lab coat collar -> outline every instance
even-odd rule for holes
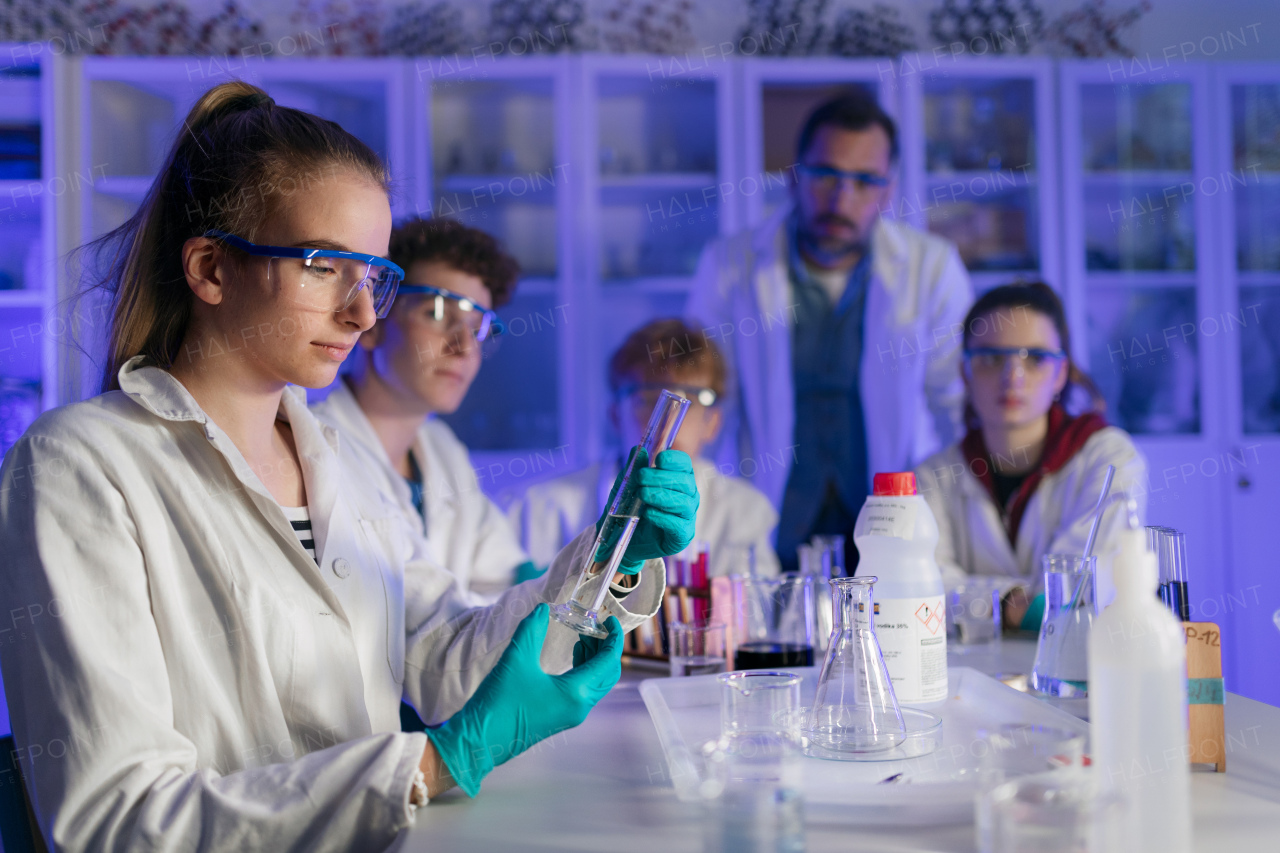
[[[186,387],[169,372],[153,365],[146,364],[146,356],[139,355],[128,360],[119,370],[118,381],[121,390],[143,408],[166,420],[175,421],[190,420],[210,427],[213,423]],[[288,384],[283,391],[278,418],[292,425],[297,413],[306,411],[305,389]],[[332,428],[317,421],[321,437],[334,453],[338,452],[338,432]]]
[[[158,417],[171,421],[191,421],[202,425],[207,439],[225,458],[258,507],[277,530],[294,539],[291,526],[276,501],[229,437],[204,411],[185,386],[168,371],[145,363],[145,356],[135,356],[121,367],[118,378],[121,390],[135,402]],[[319,565],[324,565],[324,552],[338,495],[337,472],[338,435],[336,430],[319,422],[308,410],[304,390],[291,384],[283,390],[277,417],[290,424],[302,470]]]

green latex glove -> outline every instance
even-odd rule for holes
[[[1038,631],[1041,626],[1046,606],[1045,595],[1041,592],[1032,599],[1018,627],[1023,631]]]
[[[630,487],[642,503],[641,518],[619,566],[619,572],[633,574],[639,571],[645,560],[672,555],[684,550],[693,541],[699,497],[690,457],[681,451],[670,449],[657,454],[654,466],[639,467],[634,470]],[[622,476],[621,471],[613,484],[604,512],[596,525],[597,535],[601,529],[618,490]],[[642,454],[639,462],[643,464],[645,451],[638,446],[633,448],[630,455]],[[598,554],[596,559],[603,559],[604,555]]]
[[[540,577],[548,570],[544,567],[539,567],[531,561],[527,561],[517,566],[515,572],[514,583],[517,584]]]
[[[457,783],[472,798],[478,794],[482,779],[493,769],[543,739],[578,725],[620,678],[623,634],[617,619],[611,616],[605,624],[610,636],[587,646],[580,642],[573,651],[574,668],[556,677],[543,673],[539,661],[549,619],[548,605],[539,604],[518,626],[506,650],[463,708],[441,726],[425,731]]]

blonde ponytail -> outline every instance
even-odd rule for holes
[[[264,90],[245,82],[233,81],[212,87],[198,100],[185,119],[160,172],[136,213],[123,225],[86,246],[98,275],[86,289],[106,291],[112,306],[102,390],[118,389],[118,372],[125,362],[141,354],[149,363],[166,369],[172,365],[190,321],[193,298],[182,267],[182,249],[187,240],[216,228],[254,241],[258,228],[283,197],[341,167],[356,171],[388,190],[390,177],[377,153],[336,124],[301,111],[278,106]]]

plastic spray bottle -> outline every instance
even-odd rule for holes
[[[1089,641],[1089,706],[1094,774],[1102,791],[1118,793],[1125,799],[1123,834],[1119,848],[1127,853],[1188,853],[1192,849],[1185,634],[1182,625],[1157,598],[1158,574],[1155,556],[1147,550],[1145,531],[1138,521],[1134,502],[1130,499],[1128,529],[1123,532],[1114,563],[1115,601],[1095,619]]]
[[[859,553],[858,576],[877,576],[875,587],[876,609],[874,623],[882,653],[896,696],[900,703],[933,703],[947,698],[947,651],[944,586],[935,555],[939,534],[937,522],[924,498],[916,494],[915,476],[912,472],[875,473],[872,493],[860,511],[853,534]]]

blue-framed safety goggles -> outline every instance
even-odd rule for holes
[[[433,318],[438,322],[445,322],[455,311],[461,323],[471,330],[477,342],[485,342],[488,338],[500,336],[505,328],[495,312],[484,308],[469,298],[445,289],[430,285],[416,284],[400,284],[399,292],[406,294],[420,294],[434,297]]]
[[[619,400],[638,394],[653,397],[655,402],[661,391],[668,390],[706,407],[710,407],[716,404],[718,396],[713,389],[702,386],[666,383],[647,382],[626,384],[618,389],[617,396]]]
[[[290,262],[280,266],[278,274],[287,284],[296,285],[299,298],[318,310],[340,311],[350,306],[362,288],[369,287],[376,316],[381,319],[387,315],[404,275],[404,270],[388,259],[379,256],[346,251],[313,248],[260,245],[220,230],[210,228],[203,236],[217,239],[249,255]]]
[[[891,180],[888,176],[862,171],[844,171],[832,167],[800,164],[796,168],[799,173],[805,175],[814,186],[823,191],[834,191],[846,181],[851,181],[856,189],[868,187],[882,188],[888,186]]]
[[[1065,351],[1034,347],[972,347],[964,350],[963,355],[965,362],[975,369],[984,370],[1003,369],[1012,359],[1024,368],[1038,369],[1051,362],[1066,358]]]

